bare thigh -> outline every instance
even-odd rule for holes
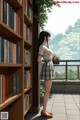
[[[45,92],[48,92],[49,93],[51,89],[52,81],[53,80],[45,80]]]

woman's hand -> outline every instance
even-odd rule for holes
[[[54,59],[56,56],[56,54],[54,52],[53,55]]]

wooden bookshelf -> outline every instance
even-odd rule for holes
[[[31,88],[32,90],[32,84],[31,86],[24,90],[24,93],[28,92]]]
[[[22,37],[13,30],[10,28],[5,24],[0,21],[0,36],[4,37],[5,38],[10,40],[12,37],[12,39],[16,39],[16,42],[20,41],[21,39],[22,41]],[[6,33],[7,33],[7,34],[6,35]],[[15,41],[14,40],[14,42],[15,42]]]
[[[4,111],[9,113],[9,120],[25,120],[25,117],[30,110],[32,109],[33,103],[33,96],[32,98],[33,92],[33,69],[32,54],[33,46],[32,42],[33,32],[32,33],[33,25],[32,17],[33,11],[33,4],[32,0],[0,0],[0,112],[4,112]],[[24,5],[24,3],[26,3],[25,9],[27,10],[25,14]],[[27,29],[25,31],[24,26],[24,22],[25,24]],[[23,103],[27,102],[27,106],[25,109],[26,104]],[[24,34],[26,35],[25,40],[24,38]],[[27,6],[27,1],[28,3],[28,9]],[[28,13],[28,17],[27,15]]]
[[[21,94],[17,94],[19,95],[11,95],[7,96],[6,100],[5,101],[5,102],[0,105],[0,110],[4,109],[6,107],[12,103],[20,97],[21,97]]]
[[[30,109],[31,109],[32,105],[31,103],[26,111],[25,110],[24,117]]]
[[[24,21],[27,25],[28,27],[32,26],[32,22],[30,20],[26,15],[24,12]]]
[[[18,1],[20,0],[13,0],[15,1],[11,0],[13,1],[9,0],[6,0],[12,7],[14,10],[15,12],[16,10],[16,12],[22,8],[22,4]]]
[[[22,67],[22,64],[18,64],[6,63],[0,63],[0,67]]]

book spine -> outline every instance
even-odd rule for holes
[[[13,75],[13,77],[12,82],[13,80],[12,89],[13,93],[16,94],[16,75]]]
[[[20,61],[20,46],[17,45],[16,48],[16,63],[18,63],[19,65]]]
[[[2,37],[0,37],[0,64],[1,62],[1,58],[2,54],[1,51],[1,47]]]
[[[5,38],[4,40],[4,63],[6,63],[7,51],[7,50],[6,47],[7,49],[6,44],[7,46],[6,42],[7,42]]]
[[[11,6],[10,8],[10,28],[14,30],[14,12]]]
[[[19,76],[17,74],[16,79],[16,93],[19,93]]]
[[[4,62],[4,40],[2,38],[1,43],[1,54],[2,52],[1,57],[1,62]]]
[[[9,51],[9,41],[7,41],[7,61],[9,64],[9,54],[10,56]]]
[[[2,75],[0,73],[0,105],[2,102]]]
[[[0,21],[3,21],[3,0],[0,0]]]
[[[22,37],[22,18],[20,18],[20,34]]]
[[[16,33],[16,13],[14,11],[14,30]]]
[[[5,75],[2,75],[2,103],[5,102]]]
[[[7,4],[6,0],[3,0],[3,21],[6,25],[7,23]]]

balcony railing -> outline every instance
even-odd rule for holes
[[[66,81],[79,81],[80,83],[80,60],[61,60],[60,59],[59,64],[54,64],[55,66],[55,72],[54,76],[55,74],[54,80],[56,80],[61,81],[59,80]]]

